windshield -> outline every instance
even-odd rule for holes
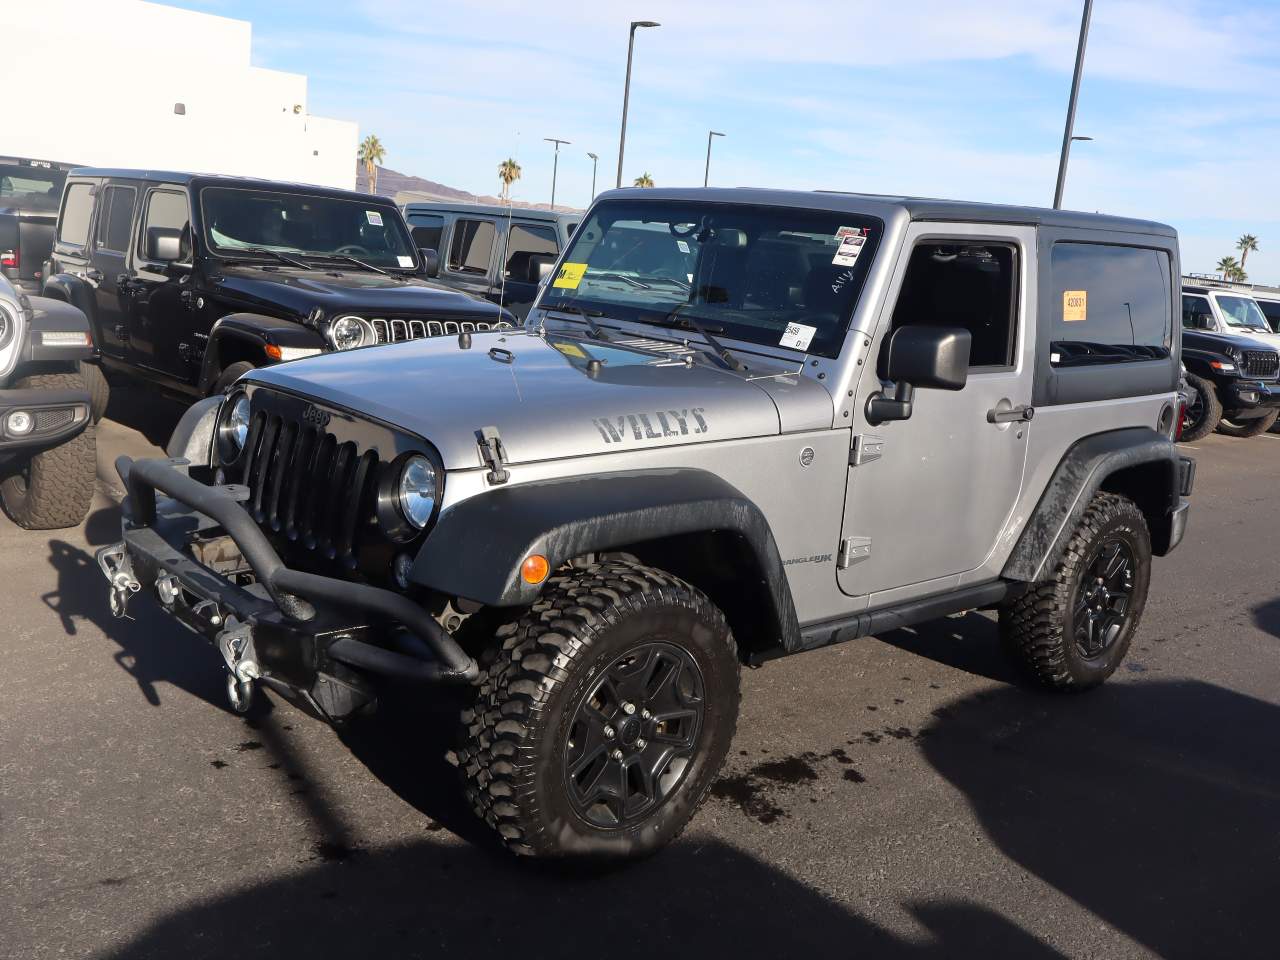
[[[16,207],[28,210],[56,212],[58,207],[67,171],[41,166],[38,161],[16,163],[0,163],[0,207]]]
[[[253,249],[273,251],[294,256],[349,256],[381,268],[416,269],[416,255],[398,212],[392,207],[347,199],[296,193],[215,187],[206,187],[201,193],[204,228],[210,250],[229,258]]]
[[[1264,314],[1253,299],[1244,297],[1217,295],[1216,299],[1219,307],[1227,323],[1234,327],[1272,332]]]
[[[539,305],[545,309],[579,308],[615,319],[703,328],[714,335],[831,357],[837,355],[883,228],[880,220],[848,214],[775,207],[675,201],[621,200],[601,202],[575,233],[559,272],[544,292]]]

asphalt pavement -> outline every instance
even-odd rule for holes
[[[0,518],[0,678],[0,957],[292,958],[729,956],[952,957],[1272,957],[1280,955],[1276,904],[1280,889],[1280,509],[1280,435],[1245,441],[1213,436],[1193,446],[1200,465],[1188,537],[1173,557],[1156,561],[1147,613],[1125,664],[1105,687],[1083,695],[1052,696],[1021,686],[1000,657],[993,620],[976,613],[790,658],[744,673],[743,710],[730,763],[682,840],[650,860],[619,870],[570,871],[514,860],[493,847],[458,799],[448,749],[447,709],[425,696],[396,698],[376,719],[339,733],[275,700],[247,720],[227,710],[218,655],[140,599],[125,621],[112,620],[92,549],[117,538],[115,455],[154,452],[181,410],[144,392],[119,391],[99,435],[101,498],[82,529],[29,534]]]

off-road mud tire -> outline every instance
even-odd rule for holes
[[[706,795],[725,758],[736,727],[739,702],[739,662],[734,639],[721,611],[699,590],[661,570],[622,560],[607,560],[555,576],[523,617],[500,628],[482,664],[482,681],[474,707],[463,713],[457,757],[467,798],[478,816],[492,826],[508,849],[518,854],[551,858],[616,860],[645,856],[670,842],[682,831]],[[680,781],[652,812],[638,823],[603,830],[575,813],[565,783],[564,758],[572,716],[596,675],[631,649],[657,637],[690,653],[704,682],[704,714],[697,747]]]
[[[1106,680],[1119,666],[1140,623],[1150,581],[1151,555],[1150,535],[1143,514],[1132,500],[1115,494],[1101,493],[1094,496],[1049,579],[1032,585],[1021,597],[999,612],[1001,641],[1006,653],[1025,674],[1044,687],[1061,691],[1077,691],[1094,687]],[[1083,577],[1099,545],[1114,539],[1122,539],[1132,553],[1134,564],[1133,584],[1124,624],[1115,640],[1097,658],[1084,658],[1075,641],[1072,612]]]
[[[1216,431],[1230,437],[1243,438],[1249,438],[1258,436],[1269,431],[1280,418],[1280,410],[1273,410],[1261,417],[1249,420],[1233,421],[1225,418],[1220,421]]]
[[[233,385],[241,376],[256,368],[253,364],[247,361],[238,361],[227,366],[220,374],[210,392],[210,396],[223,395],[228,393]]]
[[[57,446],[40,450],[33,455],[24,470],[16,464],[0,484],[0,501],[9,517],[23,529],[40,530],[72,527],[82,523],[92,502],[97,470],[95,428],[91,422],[82,432]],[[12,385],[18,389],[79,390],[85,387],[79,372],[41,372],[22,376]]]
[[[1180,438],[1183,442],[1194,442],[1207,436],[1216,429],[1222,418],[1223,409],[1213,383],[1196,375],[1188,373],[1186,379],[1189,387],[1198,394],[1199,401],[1203,412],[1197,422],[1185,425]]]
[[[79,371],[84,384],[90,395],[90,413],[92,422],[96,424],[103,418],[109,404],[110,392],[109,384],[103,371],[97,364],[84,361],[79,361]]]

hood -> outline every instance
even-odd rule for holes
[[[1227,334],[1194,329],[1184,329],[1182,333],[1182,342],[1184,350],[1202,351],[1223,354],[1227,346],[1243,350],[1268,351],[1275,352],[1280,344],[1280,336],[1257,334]]]
[[[418,278],[325,266],[306,271],[275,264],[236,264],[226,266],[212,278],[213,291],[222,299],[252,307],[264,306],[284,309],[299,317],[305,316],[318,306],[328,317],[344,311],[364,315],[426,316],[494,321],[498,311],[496,305],[455,290],[426,282]]]
[[[777,382],[756,380],[700,362],[689,364],[594,341],[548,334],[545,338],[521,332],[476,334],[467,349],[454,337],[425,339],[316,357],[253,371],[246,379],[377,419],[430,441],[438,450],[448,470],[482,467],[475,433],[487,426],[498,427],[509,464],[773,435],[780,431],[779,409],[762,384]],[[810,409],[823,409],[829,426],[832,400],[824,389],[803,377],[791,377],[793,392],[804,392]]]

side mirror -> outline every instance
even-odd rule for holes
[[[528,283],[541,284],[552,274],[554,266],[554,258],[546,254],[532,254],[529,258],[527,266],[527,274],[525,278]]]
[[[892,420],[905,420],[911,416],[915,388],[959,391],[966,385],[972,340],[970,331],[957,327],[907,326],[894,330],[886,340],[881,352],[880,375],[895,383],[893,397],[886,397],[879,391],[868,399],[866,413],[867,421],[873,425]]]
[[[147,229],[145,248],[149,260],[166,263],[181,260],[181,230],[177,229],[161,227],[151,227]]]
[[[440,269],[440,261],[438,252],[434,249],[428,248],[420,248],[419,252],[422,262],[422,271],[425,276],[432,278],[438,277]]]

